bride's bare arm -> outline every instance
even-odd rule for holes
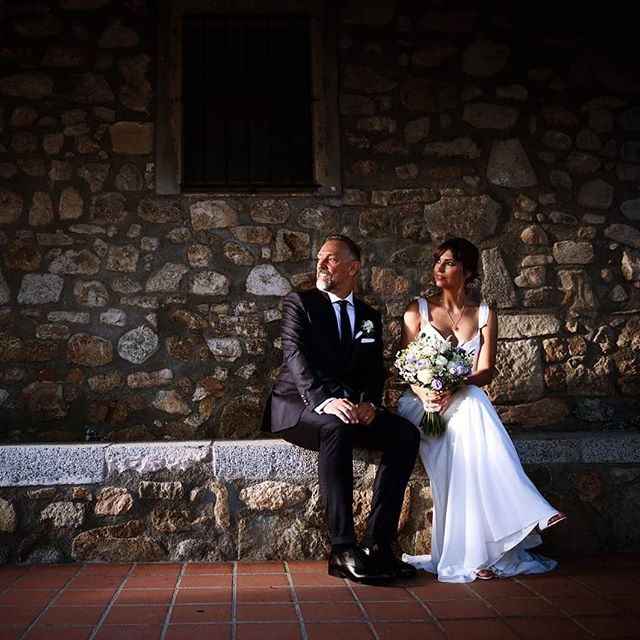
[[[414,339],[420,330],[420,316],[418,303],[417,301],[413,301],[407,305],[403,317],[402,328],[401,345],[403,349]]]
[[[487,323],[482,329],[482,345],[478,359],[476,371],[466,379],[466,383],[478,386],[484,386],[488,384],[492,381],[495,371],[495,365],[497,345],[498,322],[496,312],[492,308],[489,312]]]
[[[406,348],[409,343],[414,340],[420,330],[420,315],[418,301],[413,301],[406,306],[403,317],[401,343],[402,348]],[[411,388],[418,397],[422,400],[423,404],[428,403],[430,395],[427,390],[417,385],[411,385]]]

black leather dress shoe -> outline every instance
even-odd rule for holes
[[[378,566],[388,573],[392,575],[393,578],[406,579],[415,577],[417,572],[416,568],[396,557],[390,546],[380,545],[374,544],[374,545],[362,547],[363,552]]]
[[[362,551],[359,547],[353,546],[341,551],[332,551],[328,564],[328,572],[331,576],[350,579],[355,582],[374,583],[378,583],[388,581],[396,577],[384,568],[377,562]]]

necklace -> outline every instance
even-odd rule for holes
[[[466,308],[466,303],[460,311],[457,320],[454,320],[454,318],[447,308],[443,305],[448,316],[450,320],[452,328],[454,331],[458,330],[458,325],[463,316],[464,312]]]

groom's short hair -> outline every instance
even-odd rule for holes
[[[352,259],[361,262],[361,250],[358,244],[349,237],[345,235],[341,234],[331,234],[325,238],[325,243],[329,241],[339,241],[345,244],[347,247]]]

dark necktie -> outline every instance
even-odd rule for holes
[[[342,348],[346,353],[350,352],[352,344],[352,332],[348,312],[348,300],[340,300],[338,302],[340,309],[340,334],[341,338],[340,340]]]

